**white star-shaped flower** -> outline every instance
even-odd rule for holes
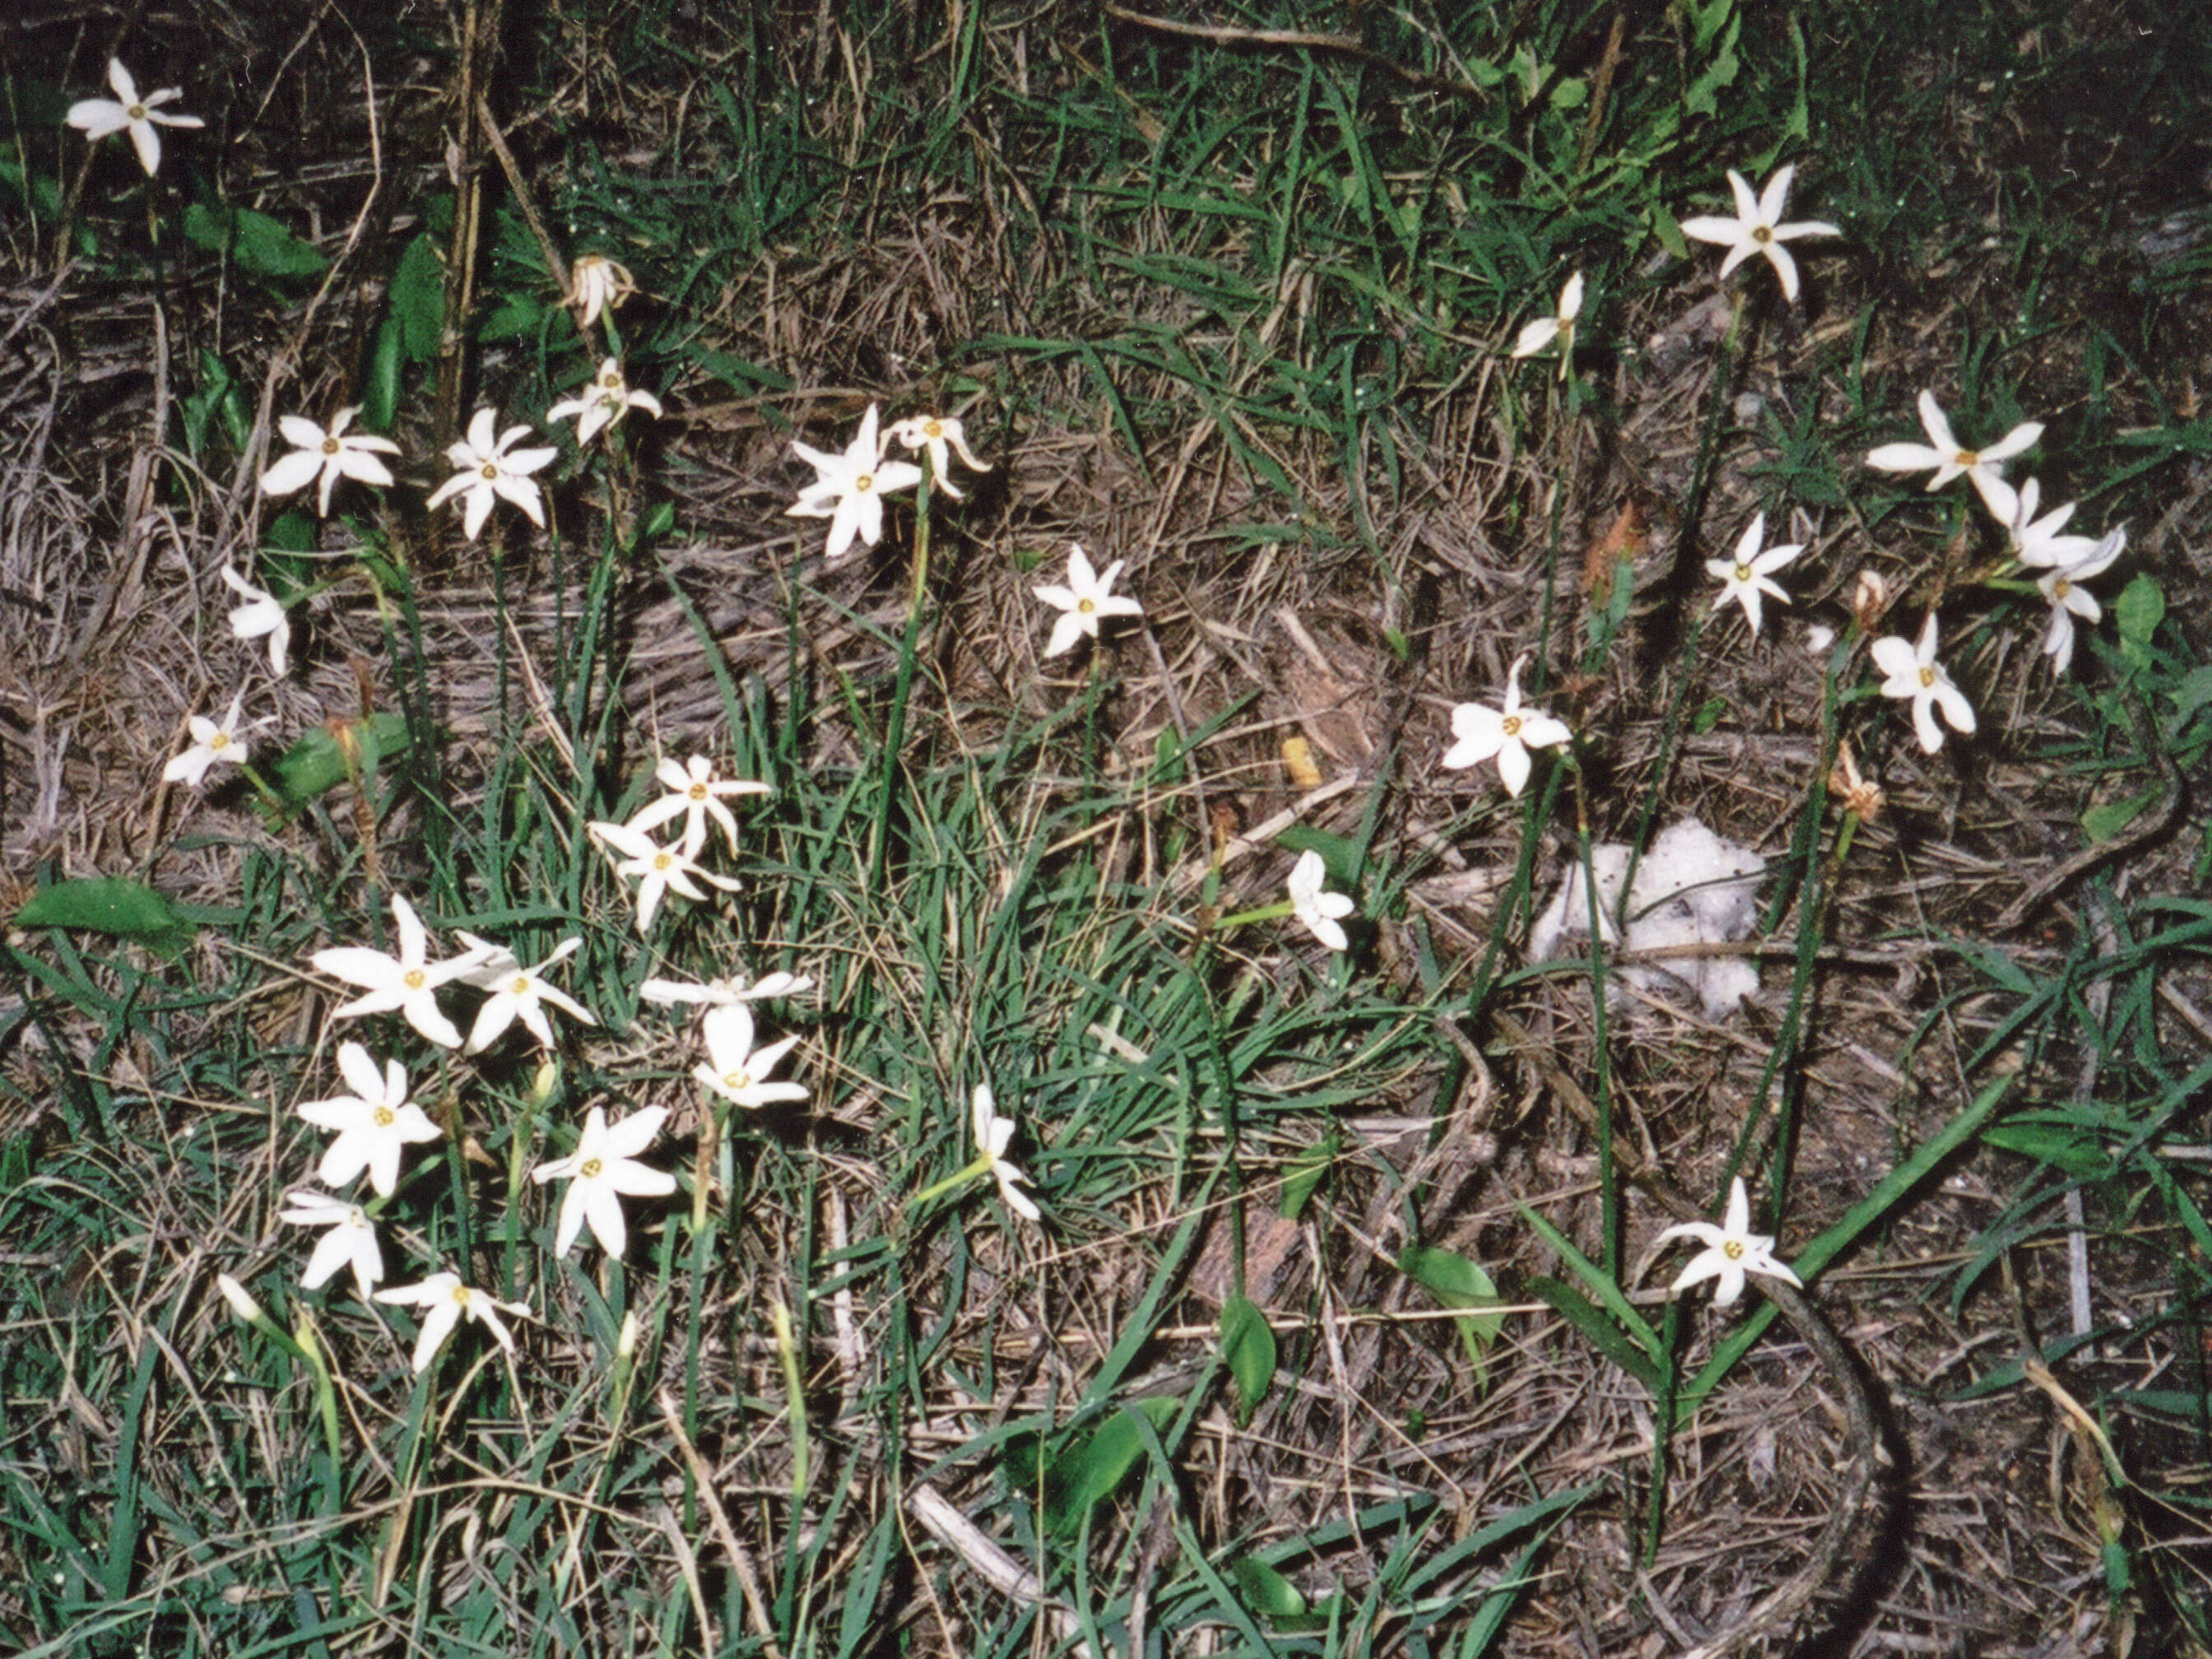
[[[159,107],[182,96],[179,88],[162,88],[142,99],[137,90],[133,78],[118,59],[110,59],[109,81],[116,100],[94,99],[76,101],[65,114],[66,124],[83,131],[90,141],[127,130],[144,171],[150,178],[156,173],[161,157],[161,143],[156,127],[161,125],[196,129],[205,125],[202,118],[175,112],[162,113]]]
[[[532,430],[527,425],[516,425],[495,435],[496,413],[487,406],[476,411],[465,438],[447,447],[448,459],[459,471],[433,493],[425,505],[432,509],[458,495],[463,497],[465,536],[473,543],[497,499],[504,499],[518,507],[539,528],[544,527],[541,489],[530,476],[555,459],[558,452],[550,447],[515,450],[510,447]]]
[[[309,962],[319,970],[353,985],[367,988],[367,994],[334,1010],[333,1018],[348,1018],[397,1009],[416,1031],[441,1046],[457,1049],[462,1042],[458,1030],[436,1006],[436,988],[482,966],[484,959],[477,948],[438,963],[428,961],[428,933],[410,902],[395,892],[391,903],[400,950],[397,957],[364,947],[335,947],[313,952]]]
[[[786,515],[831,519],[824,556],[833,560],[845,554],[856,538],[873,547],[881,538],[884,495],[919,483],[923,473],[913,463],[883,459],[878,437],[878,409],[871,404],[853,443],[841,455],[825,453],[794,441],[793,450],[816,468],[817,478],[803,489]]]
[[[1126,562],[1114,560],[1102,574],[1095,571],[1085,550],[1079,544],[1071,544],[1067,586],[1048,585],[1033,587],[1035,597],[1064,613],[1057,618],[1043,655],[1047,659],[1069,651],[1085,634],[1097,640],[1102,621],[1107,617],[1142,615],[1142,605],[1132,597],[1114,595],[1110,590]]]
[[[1532,356],[1556,340],[1559,342],[1560,375],[1563,380],[1570,371],[1576,327],[1584,295],[1584,279],[1579,271],[1570,276],[1559,296],[1557,313],[1553,316],[1533,320],[1522,328],[1510,356],[1518,359]]]
[[[284,606],[267,592],[252,584],[227,565],[219,572],[224,582],[240,596],[245,602],[230,612],[228,619],[234,637],[244,640],[266,636],[272,672],[281,678],[288,671],[290,627]]]
[[[565,939],[539,964],[525,968],[511,951],[462,930],[458,936],[479,957],[481,964],[462,976],[465,981],[491,994],[479,1012],[462,1052],[474,1054],[488,1048],[518,1018],[543,1048],[551,1049],[556,1044],[544,1009],[547,1003],[586,1024],[599,1024],[590,1011],[543,978],[546,971],[579,950],[582,942],[578,935]]]
[[[579,258],[570,268],[570,289],[563,303],[582,308],[580,326],[587,328],[600,317],[603,309],[617,309],[635,290],[636,285],[627,268],[601,254],[588,253]]]
[[[1734,1177],[1723,1226],[1702,1221],[1671,1225],[1658,1234],[1656,1243],[1683,1237],[1694,1238],[1705,1246],[1685,1267],[1670,1287],[1675,1293],[1711,1277],[1719,1279],[1713,1299],[1717,1307],[1731,1306],[1742,1294],[1748,1273],[1771,1276],[1801,1287],[1802,1283],[1791,1268],[1771,1255],[1772,1237],[1749,1234],[1749,1203],[1742,1180]]]
[[[1753,635],[1759,634],[1762,619],[1762,593],[1786,605],[1790,601],[1787,592],[1770,578],[1772,573],[1786,566],[1802,551],[1802,544],[1784,544],[1760,552],[1764,527],[1764,513],[1756,515],[1730,559],[1706,561],[1707,573],[1721,579],[1723,585],[1713,605],[1717,611],[1732,599],[1741,603]]]
[[[993,469],[975,457],[965,441],[963,423],[957,417],[925,414],[894,422],[884,434],[885,444],[896,440],[910,450],[927,450],[933,486],[954,500],[964,499],[963,494],[950,479],[948,447],[972,471],[987,472]]]
[[[680,814],[686,817],[683,839],[687,845],[703,846],[706,835],[705,822],[710,816],[722,830],[731,852],[738,850],[738,825],[722,798],[743,795],[774,793],[772,787],[757,781],[718,778],[712,759],[695,755],[684,763],[667,756],[658,763],[654,775],[668,793],[637,811],[628,822],[629,828],[642,832],[652,831]]]
[[[2030,477],[2019,487],[2014,514],[2008,527],[2008,543],[2014,556],[2025,566],[2046,568],[2077,562],[2088,556],[2099,544],[2094,538],[2060,533],[2075,512],[2075,503],[2064,503],[2038,518],[2040,505],[2039,480]]]
[[[1686,236],[1729,248],[1718,273],[1723,280],[1741,262],[1754,255],[1763,255],[1774,267],[1786,299],[1794,302],[1799,291],[1796,264],[1784,244],[1789,240],[1814,235],[1841,235],[1839,227],[1824,222],[1779,222],[1794,173],[1794,166],[1785,166],[1771,177],[1760,194],[1754,196],[1746,179],[1732,168],[1726,174],[1737,210],[1735,218],[1700,216],[1681,221],[1680,228]]]
[[[972,1125],[979,1156],[986,1158],[1004,1202],[1025,1219],[1035,1223],[1042,1218],[1038,1205],[1016,1184],[1028,1185],[1030,1179],[1019,1167],[1004,1158],[1017,1127],[1014,1119],[997,1114],[993,1093],[988,1085],[979,1085],[975,1090],[972,1106]]]
[[[1965,475],[1973,485],[1990,514],[2002,524],[2014,525],[2020,504],[2016,490],[2002,477],[2001,464],[2027,450],[2039,440],[2045,428],[2039,422],[2022,422],[1995,444],[1973,451],[1960,444],[1930,391],[1922,391],[1917,404],[1929,444],[1893,443],[1879,446],[1867,455],[1868,465],[1888,471],[1935,471],[1925,489],[1932,492]]]
[[[1880,689],[1883,696],[1913,701],[1912,716],[1919,744],[1926,754],[1939,751],[1943,739],[1934,714],[1939,707],[1946,721],[1954,731],[1968,735],[1976,730],[1976,718],[1972,706],[1936,660],[1937,624],[1932,611],[1927,617],[1917,646],[1897,635],[1875,640],[1869,648],[1873,662],[1887,677]]]
[[[769,1081],[768,1073],[799,1041],[795,1034],[756,1050],[753,1046],[755,1030],[751,1011],[741,1003],[710,1008],[702,1022],[702,1034],[709,1059],[694,1066],[694,1076],[702,1085],[735,1104],[754,1109],[774,1103],[806,1100],[806,1088],[795,1083]]]
[[[510,1355],[515,1351],[515,1340],[499,1316],[530,1316],[527,1304],[506,1303],[465,1285],[452,1272],[441,1272],[415,1285],[375,1291],[375,1299],[387,1304],[416,1305],[428,1310],[422,1317],[411,1362],[414,1373],[421,1375],[465,1316],[484,1325]]]
[[[1327,872],[1320,853],[1310,849],[1300,855],[1288,878],[1288,893],[1295,918],[1332,951],[1340,952],[1348,949],[1349,939],[1340,920],[1354,913],[1356,903],[1346,895],[1324,890]]]
[[[799,994],[813,988],[815,981],[810,977],[775,971],[750,984],[742,975],[697,982],[648,977],[639,988],[641,1000],[663,1006],[696,1005],[714,1007],[733,1006],[744,1002]]]
[[[647,1108],[610,1127],[601,1107],[592,1107],[574,1155],[540,1164],[532,1171],[534,1182],[568,1181],[556,1229],[556,1255],[564,1257],[586,1223],[608,1255],[620,1258],[626,1246],[626,1226],[619,1200],[623,1196],[665,1196],[677,1189],[674,1176],[636,1162],[636,1157],[656,1138],[668,1113],[665,1107]]]
[[[319,1178],[329,1186],[344,1187],[366,1170],[374,1191],[387,1198],[394,1191],[404,1146],[438,1140],[441,1132],[421,1109],[409,1101],[406,1073],[396,1060],[386,1061],[382,1072],[364,1046],[349,1041],[338,1048],[340,1073],[356,1093],[301,1104],[297,1115],[311,1125],[337,1133],[317,1167]]]
[[[271,721],[276,716],[263,717],[241,727],[239,721],[243,694],[235,696],[220,723],[199,715],[189,716],[187,724],[192,744],[166,763],[161,775],[166,781],[182,781],[198,788],[210,769],[219,763],[243,763],[249,757],[250,747],[244,733]]]
[[[581,396],[557,403],[546,411],[547,424],[574,416],[578,418],[576,438],[579,446],[588,444],[599,431],[618,423],[629,410],[635,407],[657,418],[665,412],[659,400],[651,393],[629,388],[617,358],[607,357]]]
[[[1517,678],[1528,653],[1516,658],[1510,669],[1502,710],[1475,703],[1456,704],[1450,715],[1455,740],[1438,763],[1446,769],[1464,769],[1494,757],[1509,794],[1518,797],[1533,769],[1529,750],[1564,744],[1572,735],[1566,724],[1540,710],[1522,706]]]
[[[391,487],[395,480],[377,453],[398,454],[400,447],[390,440],[368,433],[347,433],[346,428],[358,409],[355,406],[338,410],[327,430],[305,416],[286,415],[278,418],[279,429],[295,449],[275,462],[260,477],[261,493],[285,496],[319,478],[318,514],[327,517],[334,484],[341,476],[374,485]]]
[[[2053,675],[2063,676],[2069,670],[2075,630],[2073,619],[2076,615],[2093,625],[2101,619],[2101,608],[2096,598],[2083,589],[2079,584],[2107,570],[2125,548],[2125,529],[2120,527],[2090,546],[2089,551],[2077,562],[2060,566],[2039,578],[2038,586],[2051,606],[2051,620],[2042,650],[2052,659]]]
[[[640,884],[635,897],[637,927],[641,935],[647,932],[665,892],[672,890],[696,902],[703,902],[708,896],[696,884],[702,880],[726,891],[737,891],[741,884],[735,879],[719,876],[702,869],[695,860],[700,844],[688,838],[678,845],[664,846],[631,825],[605,821],[592,821],[589,831],[623,857],[616,866],[618,876],[639,878]]]
[[[374,1226],[361,1205],[311,1189],[289,1194],[278,1219],[288,1224],[321,1227],[327,1230],[317,1243],[300,1282],[304,1289],[314,1290],[331,1279],[341,1268],[350,1267],[361,1295],[367,1298],[384,1276],[385,1267]]]

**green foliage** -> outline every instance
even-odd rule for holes
[[[186,207],[180,225],[185,240],[207,251],[224,256],[248,276],[280,282],[295,282],[323,275],[329,263],[313,246],[296,235],[278,220],[255,210],[194,202]]]
[[[140,882],[114,876],[69,878],[46,887],[18,909],[14,919],[15,926],[88,930],[140,941],[173,959],[188,945],[194,928],[167,896]]]

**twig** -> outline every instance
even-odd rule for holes
[[[1052,1621],[1060,1641],[1074,1640],[1081,1636],[1082,1622],[1073,1612],[1048,1597],[1037,1577],[1006,1553],[933,1486],[919,1484],[908,1497],[907,1507],[921,1526],[1005,1596],[1039,1607]],[[1091,1656],[1094,1651],[1087,1642],[1080,1642],[1076,1651]]]
[[[716,1534],[732,1564],[757,1636],[770,1659],[782,1659],[750,1557],[738,1539],[714,1487],[714,1472],[696,1449],[684,1428],[673,1399],[665,1388],[656,1395],[665,1424],[690,1468]]]
[[[1109,1],[1103,7],[1106,15],[1142,28],[1218,45],[1301,48],[1332,52],[1374,67],[1411,86],[1481,103],[1488,102],[1488,94],[1478,87],[1411,68],[1370,48],[1354,36],[1281,29],[1251,29],[1191,23],[1132,11]]]

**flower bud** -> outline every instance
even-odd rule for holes
[[[1851,609],[1854,620],[1862,630],[1870,631],[1889,607],[1890,595],[1887,580],[1876,571],[1866,568],[1858,573],[1852,596]]]
[[[1848,742],[1839,745],[1838,761],[1828,779],[1828,788],[1838,799],[1844,811],[1869,825],[1877,820],[1886,805],[1886,796],[1877,780],[1862,776]]]
[[[260,1305],[239,1281],[227,1273],[217,1273],[216,1286],[238,1320],[251,1323],[263,1321],[265,1316]]]

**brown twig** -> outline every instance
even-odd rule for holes
[[[1109,1],[1103,8],[1108,15],[1142,28],[1218,45],[1298,48],[1328,52],[1375,67],[1410,86],[1486,104],[1489,95],[1478,87],[1411,68],[1370,48],[1354,36],[1281,29],[1251,29],[1191,23],[1132,11]]]

